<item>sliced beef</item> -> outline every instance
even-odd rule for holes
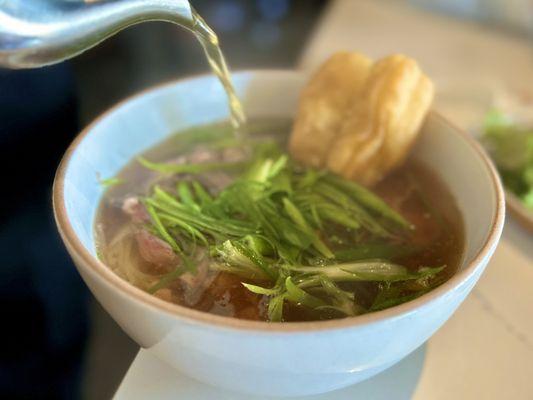
[[[157,237],[146,230],[142,229],[135,234],[135,238],[137,243],[140,256],[146,261],[152,264],[159,266],[169,267],[178,265],[180,260],[168,243]]]

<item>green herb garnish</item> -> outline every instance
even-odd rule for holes
[[[444,267],[409,269],[395,261],[402,257],[417,252],[416,248],[407,245],[407,238],[413,228],[409,222],[380,198],[367,189],[327,172],[302,167],[296,164],[273,143],[269,143],[253,146],[252,154],[246,162],[234,163],[176,164],[154,163],[142,158],[138,159],[146,168],[166,174],[192,174],[194,179],[181,180],[173,188],[154,186],[151,192],[143,201],[151,218],[151,230],[170,245],[177,254],[191,261],[199,245],[204,247],[211,256],[210,268],[241,276],[245,288],[254,293],[268,298],[268,316],[270,321],[282,321],[284,310],[290,306],[304,307],[311,312],[326,310],[348,316],[357,315],[372,310],[362,306],[354,294],[342,285],[357,282],[380,282],[387,285],[373,309],[378,309],[389,300],[391,289],[404,282],[426,280],[427,286],[421,286],[420,291],[426,290]],[[202,182],[202,175],[214,170],[224,170],[233,173],[234,181],[217,193],[209,192]],[[178,269],[163,277],[152,289],[160,289],[184,272]]]
[[[100,185],[106,188],[108,188],[119,185],[124,183],[124,180],[120,178],[116,177],[111,177],[109,178],[98,178],[98,181]]]
[[[501,175],[504,185],[518,197],[526,207],[533,211],[533,127],[524,127],[516,124],[506,115],[496,110],[493,110],[487,114],[484,123],[484,133],[481,140],[491,155]]]

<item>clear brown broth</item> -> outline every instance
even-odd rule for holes
[[[446,266],[437,278],[440,283],[450,278],[459,268],[463,251],[463,229],[462,218],[453,197],[439,178],[437,174],[415,160],[411,159],[373,188],[389,205],[398,211],[415,226],[408,243],[415,245],[418,251],[391,260],[414,270],[422,266]],[[192,303],[178,281],[154,294],[168,301],[203,311],[226,316],[254,320],[266,320],[266,300],[263,296],[252,293],[242,286],[240,277],[224,272],[215,275]],[[127,280],[128,275],[121,272],[124,266],[110,254],[110,244],[116,242],[119,233],[134,227],[130,218],[122,210],[122,200],[129,196],[146,194],[158,175],[141,166],[138,162],[132,161],[118,175],[125,183],[108,190],[103,197],[96,219],[95,229],[99,254],[109,267]],[[178,134],[142,154],[148,159],[158,161],[172,160],[183,153],[182,135]],[[319,312],[309,310],[303,307],[287,304],[284,310],[284,321],[299,321],[338,318],[342,316],[334,311],[323,310]],[[271,137],[274,131],[277,137],[285,137],[290,128],[290,120],[268,120],[249,121],[255,137]],[[356,292],[359,303],[369,308],[380,289],[378,282],[357,282],[342,285],[344,289]],[[120,240],[131,248],[131,258],[140,272],[150,275],[162,274],[161,267],[144,261],[138,252],[133,235],[126,235]],[[228,129],[227,125],[215,125],[201,129],[214,131]],[[148,288],[133,279],[128,280],[143,289]]]

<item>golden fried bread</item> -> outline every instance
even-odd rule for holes
[[[298,125],[298,140],[294,140],[296,126],[291,137],[291,152],[300,162],[317,167],[326,167],[334,172],[367,185],[374,184],[403,162],[415,140],[421,124],[430,106],[433,96],[433,84],[422,72],[415,61],[403,55],[393,55],[384,58],[371,65],[367,74],[359,88],[353,91],[351,96],[343,91],[344,100],[343,106],[337,108],[335,129],[327,133],[317,133],[316,126],[321,117],[310,113],[306,110],[310,94],[304,90],[297,119]],[[340,79],[330,81],[330,87],[322,87],[325,91],[336,92],[338,88],[333,86]],[[310,147],[301,143],[312,140],[312,147],[317,150],[312,156],[308,154]],[[300,111],[306,118],[300,119]],[[336,103],[330,102],[330,108]],[[307,87],[313,87],[312,82]]]
[[[424,119],[430,107],[434,94],[434,86],[430,79],[422,73],[414,61],[411,60],[412,64],[404,73],[411,74],[412,80],[405,79],[411,86],[411,90],[406,90],[409,94],[407,100],[407,104],[397,122],[396,134],[389,135],[383,146],[379,159],[382,172],[382,176],[400,164],[404,161],[414,143]],[[404,90],[399,87],[398,90]]]
[[[334,55],[325,62],[319,70],[311,79],[301,94],[299,107],[289,145],[293,157],[306,164],[316,167],[323,167],[331,141],[335,136],[340,128],[346,113],[352,106],[353,98],[356,97],[366,79],[372,63],[370,59],[363,55],[356,53],[341,52]]]

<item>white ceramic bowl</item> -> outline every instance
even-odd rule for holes
[[[353,318],[328,321],[276,324],[240,320],[212,315],[165,302],[134,287],[114,274],[96,258],[93,230],[94,217],[103,191],[97,180],[97,174],[106,177],[114,175],[131,159],[178,130],[192,126],[227,119],[228,113],[224,96],[217,81],[211,75],[167,84],[142,93],[117,105],[84,130],[69,148],[58,170],[54,188],[54,210],[61,235],[81,275],[97,299],[125,331],[138,343],[181,372],[210,384],[254,394],[285,395],[302,395],[326,392],[359,382],[389,367],[423,344],[451,315],[469,293],[483,271],[499,240],[504,220],[504,199],[502,189],[494,169],[480,147],[437,114],[429,115],[414,154],[438,173],[452,192],[464,217],[466,242],[462,265],[458,273],[443,285],[413,301],[385,310]],[[249,116],[290,116],[294,113],[298,95],[305,78],[300,73],[288,71],[259,71],[234,74],[236,87]]]

